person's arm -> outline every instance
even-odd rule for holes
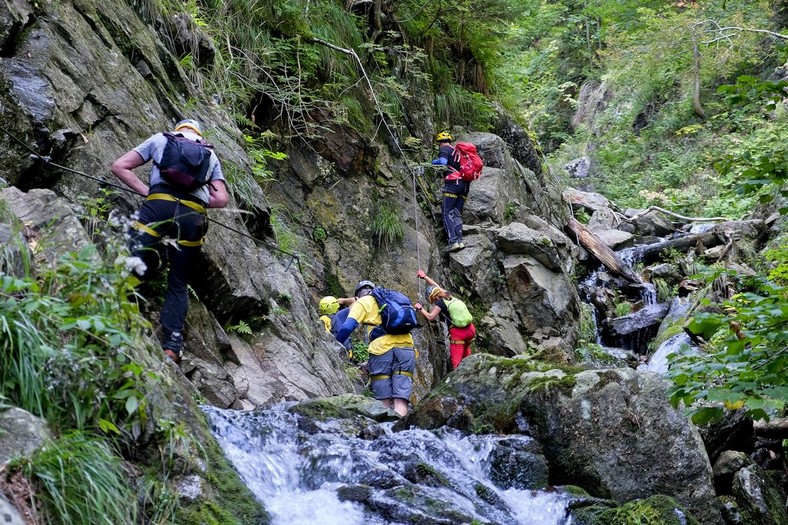
[[[441,308],[436,305],[429,311],[424,310],[424,309],[420,303],[416,303],[415,308],[430,322],[434,320],[439,316],[441,312]]]
[[[347,297],[345,298],[337,298],[338,303],[342,306],[349,306],[353,304],[356,300],[356,298],[354,297]]]
[[[146,163],[140,154],[134,150],[130,150],[112,163],[111,172],[127,186],[137,193],[143,196],[147,196],[149,192],[149,188],[132,170]]]
[[[229,200],[229,194],[228,196],[226,185],[224,180],[218,179],[220,180],[214,180],[208,185],[209,191],[209,197],[208,208],[224,208],[227,204]]]
[[[453,152],[453,148],[450,144],[446,146],[441,146],[439,150],[439,154],[437,158],[432,161],[432,164],[437,165],[444,165],[444,166],[448,165],[451,156]]]
[[[418,270],[417,275],[419,278],[424,279],[427,284],[431,286],[436,287],[442,288],[422,270]]]
[[[353,317],[348,317],[342,325],[338,332],[335,334],[335,338],[338,342],[343,343],[357,327],[359,323]]]

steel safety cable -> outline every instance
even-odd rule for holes
[[[30,157],[43,161],[46,164],[100,183],[102,185],[109,186],[142,197],[147,197],[127,187],[112,183],[101,178],[53,162],[50,157],[40,155],[34,150],[20,139],[12,134],[1,125],[0,130],[20,145],[30,152]],[[301,267],[299,254],[280,249],[276,246],[241,231],[221,222],[211,218],[206,215],[208,221],[244,237],[252,240],[280,253],[291,256],[285,268],[286,272],[294,261],[296,263],[300,273],[303,273]],[[195,211],[190,213],[199,213]]]

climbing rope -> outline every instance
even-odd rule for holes
[[[98,182],[103,185],[115,188],[138,196],[147,197],[127,187],[112,183],[101,178],[52,162],[50,157],[40,155],[20,139],[12,134],[1,125],[0,130],[17,143],[30,152],[30,157],[43,161],[44,163],[54,167],[86,178]],[[265,246],[273,250],[284,254],[290,256],[290,258],[284,270],[288,271],[294,260],[298,267],[300,273],[302,273],[300,258],[297,254],[283,250],[274,245],[250,235],[237,229],[211,218],[206,215],[208,221],[244,237],[248,238]]]
[[[412,183],[412,195],[414,207],[414,228],[418,235],[418,213],[417,176],[423,174],[423,168],[419,166],[412,169],[404,152],[400,146],[399,141],[390,127],[371,82],[360,59],[355,50],[342,48],[321,39],[313,38],[314,41],[337,51],[344,53],[353,57],[369,90],[372,99],[382,124],[385,128],[398,150],[407,170],[411,173]],[[417,263],[420,269],[422,269],[422,264],[420,252],[420,244],[417,236],[416,242],[417,254]],[[422,284],[420,279],[416,277],[418,293],[420,297],[422,294]],[[420,169],[419,173],[416,172],[419,167]]]

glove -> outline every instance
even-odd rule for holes
[[[417,277],[423,279],[427,276],[426,275],[424,271],[420,269],[417,272]]]
[[[415,303],[414,307],[417,311],[421,311],[423,308],[421,303],[417,302],[418,303]]]

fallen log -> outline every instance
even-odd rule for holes
[[[642,280],[614,251],[600,240],[597,236],[576,220],[573,218],[569,220],[568,227],[574,234],[579,243],[607,268],[615,274],[622,277],[635,284],[641,284]]]
[[[682,252],[686,252],[692,248],[701,247],[705,249],[733,242],[733,244],[743,239],[757,240],[765,229],[765,222],[761,220],[754,220],[732,221],[719,224],[707,231],[695,234],[691,234],[652,244],[635,247],[631,251],[636,260],[640,260],[647,264],[653,261],[659,253],[668,249],[672,249]]]
[[[706,248],[714,247],[724,242],[713,229],[706,232],[696,234],[692,234],[652,244],[638,246],[631,249],[631,252],[636,260],[641,260],[648,263],[654,260],[658,254],[668,249],[672,249],[681,252],[685,252],[700,245]]]
[[[771,439],[788,439],[788,418],[771,418],[768,422],[761,420],[755,421],[753,425],[756,435]]]

